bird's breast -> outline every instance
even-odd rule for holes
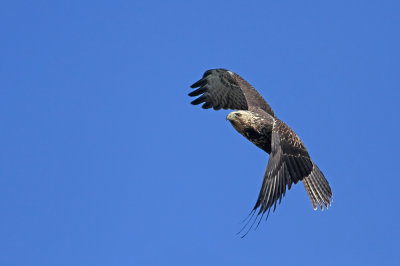
[[[242,135],[258,147],[270,154],[271,151],[271,131],[262,130],[260,131],[252,127],[246,127],[232,123],[233,127]]]

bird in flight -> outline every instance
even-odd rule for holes
[[[273,110],[260,94],[246,81],[237,74],[225,69],[212,69],[206,71],[201,79],[193,84],[190,88],[199,88],[188,94],[193,97],[201,95],[190,103],[194,105],[202,104],[202,108],[206,109],[213,108],[214,110],[227,109],[236,110],[228,114],[227,118],[236,130],[255,145],[269,154],[269,158],[258,198],[246,224],[241,231],[248,226],[253,217],[253,221],[247,231],[242,237],[246,235],[260,216],[257,226],[266,212],[266,220],[272,207],[274,213],[278,200],[280,205],[282,199],[285,195],[286,189],[290,190],[293,183],[302,182],[315,211],[319,205],[322,210],[332,204],[332,192],[329,184],[323,174],[311,158],[304,144],[295,132],[287,125],[277,118]]]

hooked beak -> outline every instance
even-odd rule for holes
[[[226,118],[226,120],[233,121],[234,119],[233,115],[231,114],[233,113],[229,113]]]

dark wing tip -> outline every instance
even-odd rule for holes
[[[210,70],[205,71],[204,75],[203,73],[203,78],[207,77],[207,76],[211,75],[214,69],[210,69]]]
[[[192,88],[194,88],[202,86],[206,84],[207,82],[208,81],[204,78],[201,79],[190,86]]]
[[[191,97],[200,96],[190,103],[194,105],[197,105],[203,102],[207,103],[202,106],[205,109],[213,108],[215,110],[225,109],[246,110],[248,109],[247,100],[241,88],[236,79],[232,77],[231,73],[226,73],[226,69],[219,68],[217,69],[212,69],[205,71],[202,78],[190,86],[193,90],[187,94]]]
[[[201,96],[191,102],[192,105],[197,105],[202,103],[205,102],[202,106],[202,108],[207,109],[211,108],[213,104],[209,101],[207,101],[207,97],[206,93],[208,88],[207,87],[207,82],[208,84],[207,77],[208,75],[212,74],[212,70],[207,70],[204,74],[202,79],[199,80],[190,86],[192,88],[199,88],[187,94],[192,97],[193,97],[201,95]]]
[[[200,88],[189,93],[188,95],[192,97],[197,96],[203,93],[207,90],[207,88],[203,86],[204,87],[200,87]]]
[[[191,102],[192,105],[197,105],[201,103],[206,101],[206,96],[203,95],[201,96],[200,97],[196,99]]]
[[[211,102],[207,102],[203,104],[202,107],[204,109],[208,109],[212,107],[213,107]]]
[[[214,70],[215,72],[215,69],[212,69],[205,71],[203,75],[202,79],[201,79],[190,86],[192,88],[200,87],[205,85],[207,83],[207,79],[206,78],[213,73]]]

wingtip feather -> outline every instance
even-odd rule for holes
[[[201,79],[190,86],[192,88],[194,88],[202,86],[206,84],[207,83],[207,79],[203,78]]]
[[[197,105],[203,102],[205,102],[206,98],[204,95],[196,99],[191,102],[192,105]]]

